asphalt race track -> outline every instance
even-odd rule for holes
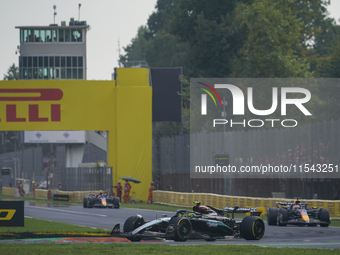
[[[73,224],[82,226],[86,226],[111,230],[115,224],[120,223],[122,228],[125,221],[128,217],[137,214],[141,214],[146,221],[152,220],[165,214],[168,216],[174,215],[174,212],[154,211],[139,209],[132,209],[122,208],[118,209],[102,208],[84,208],[81,206],[57,206],[42,204],[37,207],[37,203],[25,202],[25,216],[42,219]],[[340,227],[330,227],[326,228],[322,227],[294,226],[278,227],[280,226],[268,226],[266,222],[266,231],[264,237],[258,241],[249,241],[242,239],[228,239],[214,242],[198,241],[194,240],[179,244],[213,244],[219,245],[224,244],[247,244],[264,246],[287,247],[299,247],[340,249]],[[160,243],[175,244],[179,243],[171,241],[165,241]]]

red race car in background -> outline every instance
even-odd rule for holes
[[[304,225],[315,226],[319,225],[322,227],[328,227],[331,222],[329,213],[328,209],[320,208],[312,207],[314,208],[308,208],[308,202],[302,202],[296,197],[296,201],[286,202],[277,201],[276,203],[277,207],[271,207],[267,209],[267,219],[268,225],[273,225],[286,226],[287,224]]]

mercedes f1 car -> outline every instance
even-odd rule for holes
[[[118,197],[109,197],[106,193],[102,194],[94,194],[90,193],[89,196],[85,196],[83,199],[83,207],[86,208],[98,207],[101,208],[119,208],[120,206],[120,202]]]
[[[131,216],[125,222],[123,228],[124,233],[120,233],[120,225],[116,224],[110,235],[117,235],[124,236],[131,241],[139,241],[145,237],[158,237],[176,241],[185,241],[189,239],[204,239],[208,241],[213,241],[217,239],[225,239],[226,236],[232,236],[238,238],[243,238],[247,240],[259,240],[263,237],[265,230],[265,225],[262,219],[259,217],[261,213],[256,211],[257,208],[252,208],[226,207],[221,210],[208,206],[201,205],[201,202],[197,202],[192,211],[184,210],[178,210],[174,216],[170,217],[162,217],[146,223],[141,215]],[[247,216],[241,221],[234,220],[234,213],[246,213],[250,212],[251,216]],[[230,212],[233,217],[228,217]]]
[[[290,202],[283,202],[277,201],[276,204],[277,207],[268,208],[267,213],[267,219],[268,225],[274,225],[285,226],[288,224],[315,226],[319,225],[322,227],[328,227],[330,223],[330,217],[328,209],[321,208],[317,209],[316,207],[311,208],[307,208],[308,205],[307,202],[301,202],[298,198],[294,201]]]

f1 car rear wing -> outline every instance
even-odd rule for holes
[[[279,205],[284,206],[291,206],[297,204],[292,201],[290,202],[276,201],[276,206],[279,207]],[[300,202],[299,205],[303,207],[307,208],[308,203],[306,202]]]
[[[238,213],[255,212],[258,208],[259,207],[249,208],[243,208],[236,206],[234,207],[226,207],[222,209],[225,212],[230,213],[235,212],[233,213]]]
[[[261,211],[257,211],[258,207],[248,208],[244,208],[237,206],[233,207],[226,207],[221,210],[226,213],[232,213],[232,218],[234,218],[234,213],[251,213],[249,214],[255,216],[259,216],[261,215]]]

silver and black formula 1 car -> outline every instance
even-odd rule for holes
[[[307,202],[301,202],[297,197],[295,201],[287,202],[283,202],[277,201],[276,204],[277,207],[272,207],[267,209],[267,219],[268,225],[274,225],[285,226],[288,224],[304,225],[315,226],[319,225],[322,227],[328,227],[330,223],[330,217],[328,209],[321,208],[317,209],[316,207],[311,208],[307,208],[308,205]]]
[[[86,208],[98,207],[101,208],[119,208],[120,206],[120,202],[118,197],[109,197],[106,193],[100,194],[94,194],[90,193],[89,196],[85,196],[83,199],[83,207]]]
[[[208,241],[213,241],[217,239],[225,239],[226,236],[233,236],[237,238],[243,238],[247,240],[259,240],[263,237],[265,230],[265,225],[263,221],[259,216],[262,212],[256,212],[256,208],[252,208],[226,207],[221,210],[208,206],[201,205],[201,202],[197,202],[192,211],[184,210],[178,210],[174,216],[170,217],[165,216],[146,223],[141,215],[131,216],[125,221],[123,229],[124,233],[119,233],[120,227],[117,223],[110,234],[124,236],[131,241],[139,241],[145,237],[158,237],[176,241],[185,241],[189,239],[204,239]],[[245,213],[250,212],[252,216],[247,216],[241,221],[234,220],[234,213]],[[228,217],[230,212],[233,217]]]

